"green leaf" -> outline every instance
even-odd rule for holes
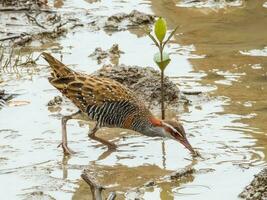
[[[162,56],[162,60],[161,61],[161,57],[160,53],[156,53],[154,56],[154,62],[157,64],[161,71],[164,71],[167,66],[171,60],[169,57],[169,54],[165,53],[164,52]]]
[[[166,40],[163,45],[163,49],[164,47],[168,42],[174,34],[178,28],[180,26],[177,26],[171,33]]]
[[[162,42],[166,34],[167,28],[166,21],[162,18],[160,17],[155,23],[154,27],[154,31],[156,36],[160,43]]]

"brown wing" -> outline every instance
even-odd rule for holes
[[[102,78],[79,73],[72,70],[49,54],[44,52],[42,55],[49,64],[52,69],[51,77],[49,77],[50,83],[59,90],[75,104],[81,111],[85,112],[87,107],[91,105],[100,106],[106,102],[112,102],[127,101],[130,103],[132,103],[141,108],[141,110],[146,110],[145,106],[134,95],[129,89],[125,87],[121,84],[111,79],[106,78]]]
[[[44,59],[48,62],[53,71],[52,70],[51,76],[54,77],[60,77],[67,76],[73,74],[80,74],[76,72],[75,72],[62,63],[51,55],[49,53],[43,52],[42,55]]]
[[[79,75],[72,74],[72,75],[62,77],[58,78],[51,78],[50,83],[59,90],[67,97],[78,107],[85,112],[87,107],[90,105],[102,106],[101,105],[106,102],[127,101],[134,103],[137,103],[137,99],[128,88],[124,87],[123,85],[111,79],[106,78],[102,78],[94,76],[84,75],[79,74]]]

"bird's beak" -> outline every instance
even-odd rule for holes
[[[187,138],[180,139],[179,137],[179,139],[177,138],[179,142],[185,146],[192,154],[193,155],[195,155],[193,156],[197,155],[197,153],[193,148],[187,139]]]

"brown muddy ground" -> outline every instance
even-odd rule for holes
[[[203,91],[208,97],[189,96],[191,104],[182,106],[176,111],[168,110],[168,117],[179,117],[183,122],[192,145],[202,154],[203,158],[192,160],[188,151],[174,141],[149,138],[125,130],[103,129],[98,134],[115,142],[120,147],[114,152],[108,152],[105,147],[87,138],[88,125],[81,121],[70,121],[68,127],[70,145],[78,154],[68,159],[63,157],[62,150],[57,148],[61,138],[60,131],[60,117],[73,112],[77,109],[67,101],[56,107],[47,107],[47,103],[59,94],[47,81],[49,70],[43,60],[39,59],[36,66],[26,66],[16,69],[0,70],[0,87],[9,93],[19,94],[6,106],[0,110],[0,199],[90,199],[89,186],[79,177],[84,168],[91,169],[102,184],[108,187],[107,191],[119,191],[119,199],[133,199],[138,195],[144,199],[160,199],[164,200],[175,199],[238,199],[238,195],[252,179],[254,175],[266,166],[267,144],[266,134],[267,130],[266,120],[267,112],[266,92],[267,74],[266,68],[267,62],[267,31],[266,2],[261,0],[245,1],[240,6],[214,7],[182,7],[179,0],[168,1],[145,0],[129,1],[100,1],[68,0],[66,1],[49,1],[49,6],[61,13],[71,12],[74,17],[79,18],[84,25],[57,38],[47,38],[45,42],[33,41],[21,49],[22,55],[26,56],[31,53],[36,57],[44,50],[52,53],[74,69],[84,72],[91,73],[100,68],[102,64],[109,64],[109,59],[100,65],[96,61],[88,56],[97,48],[108,49],[116,42],[124,53],[119,58],[119,64],[155,67],[152,59],[156,49],[148,37],[135,27],[127,26],[118,30],[106,30],[105,19],[112,15],[120,12],[129,13],[134,9],[151,14],[165,17],[170,29],[180,24],[178,32],[166,50],[171,53],[172,62],[165,71],[179,86],[182,91]],[[188,165],[197,170],[193,175],[181,180],[171,181],[164,181],[152,187],[142,189],[139,194],[130,191],[152,179],[159,182],[165,176]]]

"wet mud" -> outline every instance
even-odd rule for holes
[[[89,55],[89,57],[91,57],[97,60],[99,64],[103,62],[103,60],[109,58],[110,62],[114,64],[118,64],[118,61],[120,57],[120,54],[123,54],[124,52],[120,50],[118,44],[113,44],[111,48],[105,51],[101,47],[95,48],[94,52]]]
[[[79,18],[73,16],[71,12],[67,12],[63,13],[55,10],[48,5],[47,1],[4,1],[0,5],[0,26],[5,28],[0,31],[0,42],[6,45],[18,46],[22,46],[33,41],[37,41],[42,42],[46,41],[46,38],[51,38],[53,39],[58,37],[80,25]]]
[[[263,200],[267,199],[267,167],[260,172],[254,176],[254,178],[251,183],[247,186],[245,188],[239,195],[242,199],[250,200],[255,199],[259,200]]]

